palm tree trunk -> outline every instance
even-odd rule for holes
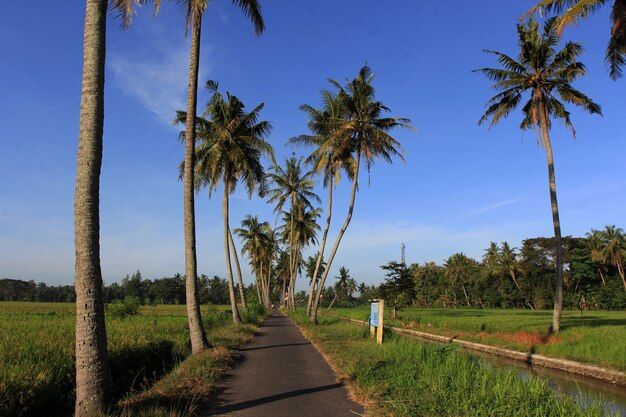
[[[320,267],[323,260],[324,251],[327,237],[329,229],[331,223],[332,209],[333,181],[333,177],[332,172],[329,179],[328,189],[329,187],[328,199],[327,216],[326,223],[315,268],[313,276],[311,281],[308,302],[307,301],[306,314],[309,315],[311,308]]]
[[[285,277],[283,277],[282,290],[281,295],[282,299],[281,300],[281,304],[285,307],[287,307],[286,290],[286,283],[287,281]]]
[[[623,282],[624,286],[624,290],[626,291],[626,281],[624,267],[622,263],[621,262],[617,262],[618,272]]]
[[[192,353],[196,353],[208,348],[208,343],[202,322],[197,294],[197,268],[196,247],[194,186],[195,148],[195,118],[197,106],[197,96],[198,74],[201,27],[201,19],[194,17],[192,24],[187,109],[185,141],[184,190],[184,223],[186,287],[186,302]]]
[[[550,332],[555,333],[559,331],[563,305],[563,287],[562,248],[562,241],[559,214],[556,189],[555,171],[554,166],[553,154],[549,135],[547,113],[544,103],[540,107],[542,141],[546,151],[548,167],[550,195],[553,223],[555,238],[555,254],[556,268],[555,291],[553,317]]]
[[[293,272],[292,272],[288,289],[289,293],[289,307],[293,312],[295,309],[295,284],[297,273],[297,266],[299,262],[300,250],[299,245],[296,245],[294,252],[294,259]]]
[[[237,252],[234,243],[234,241],[229,227],[228,233],[229,235],[229,243],[231,247],[233,255],[235,266],[237,273],[238,282],[240,299],[244,309],[247,311],[248,307],[245,296],[245,292],[242,277],[241,269],[239,261]]]
[[[332,250],[325,270],[320,281],[310,313],[310,322],[316,324],[317,313],[322,291],[333,261],[342,238],[351,220],[354,208],[356,194],[358,183],[358,178],[360,163],[360,158],[361,156],[359,151],[357,151],[355,169],[350,202],[347,217],[338,235]]]
[[[606,286],[605,278],[604,277],[601,267],[598,267],[598,271],[602,281],[603,286]]]
[[[76,361],[76,392],[75,413],[76,417],[86,417],[100,414],[105,411],[111,392],[111,378],[109,368],[100,261],[99,230],[99,183],[102,161],[102,141],[104,118],[104,90],[107,0],[87,0],[84,31],[84,61],[83,65],[79,140],[74,205],[76,315],[75,341]]]
[[[462,281],[461,284],[468,307],[471,307],[471,304],[468,296],[464,285]]]
[[[228,282],[229,296],[234,324],[241,324],[241,319],[238,310],[234,285],[229,246],[229,188],[230,180],[227,174],[224,179],[224,193],[222,206],[224,226],[224,247]]]
[[[257,296],[259,304],[263,304],[263,300],[261,295],[262,283],[263,276],[262,273],[262,265],[261,263],[260,272],[260,276],[256,276],[256,288]]]
[[[513,269],[510,270],[511,277],[515,285],[519,292],[521,289],[516,279],[516,275]]]

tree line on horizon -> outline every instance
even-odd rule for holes
[[[125,30],[131,24],[136,6],[146,4],[150,0],[86,0],[80,126],[74,208],[75,239],[76,337],[76,398],[75,415],[79,417],[97,415],[106,410],[112,394],[108,357],[102,277],[100,265],[99,185],[102,162],[102,136],[104,121],[104,87],[107,13],[112,7]],[[202,135],[202,120],[196,116],[202,18],[209,4],[208,0],[177,0],[184,14],[184,34],[191,37],[188,92],[184,134],[185,156],[182,166],[185,250],[185,290],[192,355],[209,348],[199,309],[195,225],[194,193],[201,187],[212,189],[220,182],[224,185],[223,211],[224,243],[228,275],[229,298],[234,321],[239,322],[231,262],[231,251],[236,254],[229,225],[228,195],[241,180],[251,192],[264,193],[260,166],[254,166],[268,150],[263,142],[269,128],[257,130],[254,140],[247,140],[245,133],[237,144],[232,135],[242,120],[250,122],[247,127],[254,130],[256,112],[246,113],[229,99],[221,101],[215,86],[213,103],[206,108],[212,122],[222,122],[220,126],[207,124]],[[579,44],[568,42],[563,50],[555,51],[563,28],[577,22],[609,2],[602,0],[542,0],[528,14],[556,12],[560,17],[548,19],[542,34],[532,17],[518,25],[520,55],[518,60],[494,51],[502,68],[485,68],[480,70],[492,80],[499,93],[491,99],[481,122],[491,119],[492,126],[515,109],[528,92],[530,98],[523,106],[524,117],[520,128],[537,130],[547,155],[552,213],[555,234],[554,249],[555,278],[554,311],[551,331],[558,333],[563,302],[564,254],[559,219],[554,168],[549,133],[553,119],[562,119],[574,132],[565,103],[580,106],[590,113],[600,113],[600,107],[585,95],[572,87],[570,83],[587,72],[577,58],[583,51]],[[332,92],[323,94],[323,108],[303,107],[310,117],[309,126],[312,134],[294,140],[316,148],[308,160],[316,173],[321,173],[329,191],[327,217],[311,281],[307,310],[314,324],[330,268],[353,213],[360,169],[370,170],[375,160],[402,159],[403,147],[389,134],[396,127],[412,128],[408,119],[383,117],[390,110],[376,99],[372,85],[373,73],[365,66],[356,78],[344,84],[331,80]],[[315,243],[314,235],[297,234],[296,220],[309,223],[317,217],[314,208],[297,203],[297,190],[279,187],[273,196],[288,225],[282,232],[287,239],[287,269],[290,282],[283,291],[292,309],[295,305],[295,279],[299,263],[298,250],[308,243]],[[342,171],[352,182],[349,210],[328,258],[326,269],[322,268],[327,233],[331,222],[332,190]],[[611,34],[606,56],[612,78],[619,78],[626,59],[626,8],[621,0],[614,0]],[[257,37],[265,30],[259,0],[231,0],[252,23]],[[261,283],[271,264],[260,263],[254,265]],[[204,150],[207,161],[213,164],[203,171],[200,159]],[[288,212],[281,209],[288,200],[291,206]],[[161,0],[152,0],[157,13]],[[464,297],[469,301],[470,296],[464,287]],[[234,154],[245,149],[246,156]],[[243,285],[240,294],[244,307]]]

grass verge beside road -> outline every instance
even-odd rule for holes
[[[557,335],[551,336],[546,333],[551,323],[552,311],[477,309],[415,309],[409,308],[398,311],[396,320],[391,320],[389,308],[385,311],[385,325],[404,328],[526,352],[539,353],[547,356],[583,362],[619,370],[626,372],[626,311],[563,311],[561,330]],[[367,321],[369,314],[369,307],[331,309],[331,314]]]
[[[289,315],[321,349],[344,380],[350,384],[357,398],[367,398],[373,405],[368,409],[369,415],[406,416],[538,416],[602,416],[603,412],[597,403],[584,410],[571,397],[561,396],[549,388],[545,382],[535,379],[521,380],[514,371],[493,368],[477,358],[461,353],[452,345],[441,346],[426,344],[395,335],[390,335],[382,346],[378,346],[369,336],[369,329],[334,318],[321,316],[317,326],[311,326],[301,310]]]

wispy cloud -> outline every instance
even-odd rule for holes
[[[506,206],[510,205],[522,200],[526,195],[521,195],[516,197],[498,202],[479,208],[461,216],[450,219],[440,224],[440,226],[444,226],[456,221],[463,220],[478,215]]]
[[[170,124],[174,117],[176,110],[186,108],[186,98],[188,78],[189,54],[189,48],[187,44],[182,42],[176,45],[168,44],[167,39],[160,43],[158,38],[147,41],[147,47],[139,56],[131,53],[111,52],[108,64],[112,73],[114,84],[125,93],[135,98],[147,109],[154,113],[163,123]],[[208,70],[206,65],[201,65],[199,79],[203,80],[207,78]],[[211,51],[208,45],[203,45],[202,52],[206,53]]]

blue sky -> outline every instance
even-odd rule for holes
[[[490,241],[507,241],[517,247],[524,238],[552,235],[545,155],[533,132],[519,132],[519,112],[491,130],[476,123],[492,93],[488,80],[470,70],[497,64],[481,49],[493,49],[516,55],[515,23],[534,1],[503,2],[499,0],[472,2],[340,0],[262,1],[267,30],[261,38],[254,38],[251,26],[229,0],[215,0],[204,18],[200,80],[214,79],[250,106],[265,102],[262,116],[274,125],[271,141],[280,160],[294,152],[303,156],[307,150],[286,147],[287,139],[306,132],[306,118],[298,108],[303,103],[319,105],[319,90],[328,87],[327,77],[342,80],[354,76],[365,62],[376,72],[377,97],[392,109],[392,116],[409,117],[420,132],[397,131],[396,137],[406,148],[406,164],[377,164],[372,168],[370,186],[363,174],[353,219],[332,269],[345,265],[359,282],[376,283],[383,279],[379,266],[400,256],[400,244],[405,243],[408,262],[439,262],[458,250],[480,259]],[[8,2],[0,18],[0,276],[62,284],[73,282],[73,197],[78,131],[84,9],[83,2]],[[104,282],[111,283],[138,269],[149,279],[184,271],[182,192],[176,168],[184,153],[171,122],[176,109],[185,108],[188,46],[179,10],[166,3],[155,19],[148,7],[141,10],[129,32],[121,31],[111,16],[108,23],[103,170],[101,180],[101,253]],[[566,30],[565,38],[582,42],[587,50],[583,57],[590,74],[575,85],[603,106],[604,118],[572,110],[577,140],[557,123],[552,132],[563,234],[578,236],[609,223],[626,227],[626,192],[624,118],[626,107],[624,80],[612,82],[602,61],[609,28],[608,7],[577,28]],[[220,201],[204,192],[196,197],[199,273],[225,276]],[[232,197],[232,228],[249,212],[273,223],[276,217],[263,200],[238,193]],[[349,185],[343,182],[335,194],[333,239],[346,213]],[[201,90],[200,112],[209,96]]]

